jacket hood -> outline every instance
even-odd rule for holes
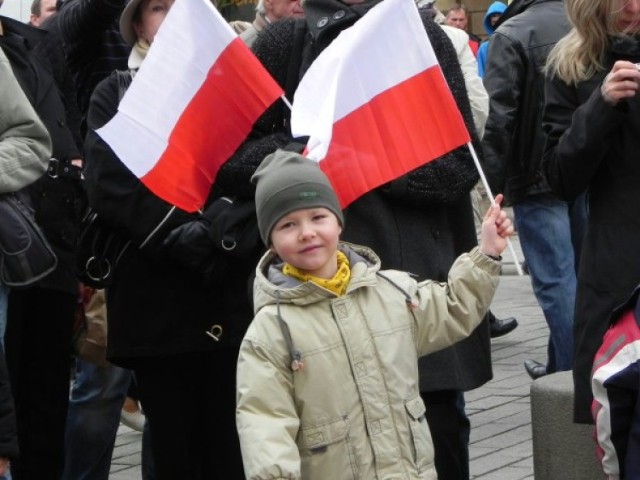
[[[561,2],[564,0],[513,0],[508,6],[498,21],[495,26],[496,29],[507,20],[523,12],[533,5],[538,3],[553,2]]]
[[[492,27],[489,20],[490,16],[494,14],[502,14],[507,9],[507,5],[500,1],[495,1],[490,5],[485,14],[483,24],[486,32],[490,37],[494,32],[496,27]]]
[[[304,305],[317,302],[329,298],[335,298],[336,294],[311,282],[303,282],[284,274],[282,270],[284,263],[274,252],[268,251],[261,259],[256,270],[256,278],[254,284],[254,308],[255,312],[266,305],[279,303],[283,304],[288,303],[299,305]],[[341,242],[339,248],[348,258],[351,270],[351,278],[347,291],[351,291],[362,286],[376,284],[376,274],[380,268],[380,259],[372,250],[366,247]]]

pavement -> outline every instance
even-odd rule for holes
[[[503,255],[503,269],[500,284],[491,308],[498,318],[513,316],[519,320],[519,327],[507,336],[492,340],[493,379],[482,387],[466,393],[467,411],[471,422],[470,463],[471,478],[475,480],[513,480],[534,479],[530,405],[530,388],[532,381],[524,369],[523,362],[529,358],[545,362],[548,330],[541,311],[533,294],[529,277],[517,275],[513,257],[508,249]],[[110,480],[139,480],[141,476],[140,462],[141,434],[121,425],[118,431],[112,462]],[[513,250],[520,262],[524,261],[517,236],[512,237]]]

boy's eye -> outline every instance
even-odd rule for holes
[[[293,222],[284,222],[286,223],[282,223],[279,227],[280,230],[284,230],[285,229],[290,228],[294,225]]]
[[[327,214],[325,213],[320,213],[313,216],[314,221],[315,220],[321,220],[327,218]]]

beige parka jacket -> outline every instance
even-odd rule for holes
[[[380,479],[436,479],[432,443],[418,386],[418,357],[446,347],[468,336],[479,323],[488,308],[498,283],[499,263],[480,253],[477,248],[459,258],[452,267],[447,284],[428,281],[417,283],[407,272],[381,271],[379,259],[370,249],[342,243],[340,248],[350,259],[351,279],[346,294],[341,297],[313,283],[304,283],[283,274],[281,260],[268,252],[259,263],[254,289],[255,318],[242,343],[237,372],[237,423],[247,479],[363,480]],[[302,364],[298,369],[293,360]]]

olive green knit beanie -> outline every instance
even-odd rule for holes
[[[278,150],[267,156],[253,175],[251,181],[256,184],[255,200],[259,231],[264,244],[270,246],[270,233],[276,223],[284,216],[296,210],[303,209],[321,207],[327,208],[335,214],[342,226],[344,220],[338,199],[328,179],[317,163],[296,153],[282,150]]]

